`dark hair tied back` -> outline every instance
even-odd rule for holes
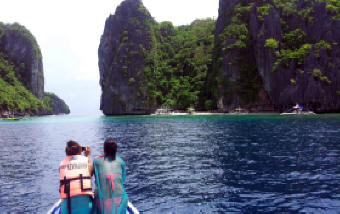
[[[82,149],[82,147],[75,141],[71,140],[67,142],[67,145],[65,151],[66,151],[66,155],[76,155],[80,153],[81,153]]]
[[[117,145],[116,141],[112,138],[107,138],[104,143],[104,152],[105,156],[109,156],[114,160],[116,159]]]

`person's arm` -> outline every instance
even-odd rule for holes
[[[126,178],[126,167],[125,163],[121,158],[121,160],[122,164],[121,162],[122,170],[122,181],[124,182]]]
[[[61,187],[60,182],[61,182],[59,178],[59,193],[61,193]],[[59,176],[60,174],[60,166],[58,170],[59,170]]]
[[[86,147],[85,155],[88,159],[88,164],[89,174],[92,176],[94,172],[93,164],[92,163],[90,157],[91,152],[91,148],[90,147]]]
[[[97,160],[94,160],[93,163],[93,173],[95,181],[95,185],[94,194],[95,197],[98,197],[98,186],[97,181],[96,174],[95,170],[96,172],[96,168],[94,167],[96,163],[94,162]]]

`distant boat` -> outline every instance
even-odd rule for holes
[[[12,114],[10,110],[7,112],[2,113],[2,116],[5,116],[1,119],[7,121],[16,121],[21,119],[23,119],[19,117],[15,117],[15,111],[13,110]]]
[[[22,119],[20,118],[13,118],[9,117],[11,118],[2,118],[2,120],[7,121],[17,121]]]
[[[282,113],[279,115],[315,115],[315,113],[314,112],[309,110],[309,109],[303,107],[298,104],[296,104],[296,105]]]
[[[235,109],[228,113],[231,114],[248,114],[249,113],[248,110],[244,109],[243,109],[240,107],[239,107]]]
[[[181,115],[187,115],[190,113],[186,112],[177,110],[167,109],[157,109],[154,114],[150,114],[153,115],[172,115],[176,116]]]

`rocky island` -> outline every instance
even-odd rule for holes
[[[236,1],[220,0],[219,13],[215,33],[215,54],[213,60],[213,68],[210,79],[214,79],[218,89],[214,97],[219,108],[228,109],[240,104],[251,106],[257,105],[261,106],[272,105],[279,111],[298,103],[317,112],[340,112],[340,106],[340,15],[340,1],[318,0],[297,0],[285,1],[281,0],[261,1]]]
[[[219,0],[219,15],[217,21],[211,19],[197,20],[186,26],[173,26],[171,22],[156,22],[140,0],[125,0],[116,10],[115,14],[108,17],[106,21],[98,52],[99,59],[100,83],[102,90],[101,109],[105,115],[138,114],[148,114],[161,107],[181,110],[191,108],[202,111],[213,110],[227,112],[240,106],[252,112],[261,112],[270,111],[279,112],[298,103],[316,112],[340,112],[340,1],[324,0],[294,0],[290,1],[278,0],[263,1],[259,0]]]
[[[0,117],[6,117],[16,115],[20,116],[29,115],[69,114],[70,112],[69,108],[64,101],[52,93],[44,92],[44,79],[42,57],[41,51],[35,38],[25,27],[17,23],[11,24],[5,24],[0,22]]]

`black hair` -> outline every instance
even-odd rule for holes
[[[112,138],[107,138],[104,143],[104,152],[105,156],[110,156],[114,161],[116,158],[117,146],[117,142]]]
[[[67,145],[65,151],[67,156],[68,155],[76,155],[82,152],[82,147],[75,141],[71,140],[67,142]]]

